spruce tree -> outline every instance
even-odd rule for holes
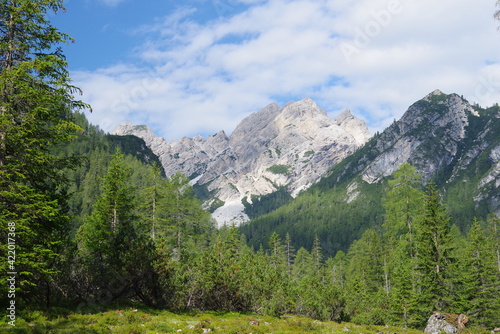
[[[128,288],[134,278],[134,273],[140,266],[137,262],[137,258],[141,258],[140,264],[147,263],[148,258],[142,252],[148,249],[147,240],[137,231],[136,224],[137,217],[136,213],[137,203],[135,196],[135,191],[130,185],[130,176],[131,170],[125,164],[123,154],[115,153],[105,176],[102,180],[103,190],[96,203],[95,209],[80,228],[77,234],[77,238],[80,258],[83,265],[83,274],[91,284],[88,288],[91,292],[107,291],[110,298],[114,298]],[[118,277],[122,280],[121,287],[115,291],[108,283]]]
[[[270,264],[275,270],[280,271],[285,271],[287,265],[285,249],[281,239],[277,233],[273,232],[270,238],[269,243],[269,256]]]
[[[424,192],[420,190],[421,184],[421,176],[416,173],[416,169],[408,163],[403,163],[388,182],[388,188],[383,201],[385,211],[383,228],[385,232],[384,260],[385,291],[390,296],[391,311],[407,325],[415,325],[414,313],[417,309],[417,294],[416,249],[416,238],[418,223],[422,218],[424,210]]]
[[[422,321],[433,311],[444,311],[450,304],[453,293],[451,278],[452,274],[450,265],[453,261],[452,249],[453,241],[450,231],[449,220],[444,206],[441,202],[439,194],[435,187],[435,185],[432,181],[428,183],[425,201],[425,206],[424,215],[418,226],[418,232],[416,245],[418,269],[419,273],[418,284],[419,301],[422,314]]]
[[[417,174],[415,168],[406,162],[400,166],[399,170],[393,174],[393,179],[388,181],[389,188],[385,195],[383,204],[385,211],[384,228],[386,232],[386,238],[395,242],[401,238],[407,241],[409,257],[413,258],[415,254],[415,247],[414,243],[415,233],[415,224],[419,218],[423,209],[423,203],[424,193],[419,189],[421,176]]]
[[[291,237],[289,233],[287,232],[285,240],[285,250],[287,267],[287,271],[289,275],[291,275],[293,266],[294,258],[294,253],[295,249],[292,243]]]
[[[53,260],[57,255],[68,219],[63,209],[66,198],[59,192],[64,181],[63,170],[76,164],[75,158],[57,158],[51,154],[50,149],[53,145],[69,140],[80,129],[70,120],[71,110],[87,107],[84,103],[73,99],[73,93],[80,91],[71,85],[67,69],[67,64],[59,44],[68,42],[72,39],[51,25],[47,18],[48,11],[56,12],[63,9],[63,0],[12,0],[3,2],[0,6],[0,201],[1,240],[7,240],[7,224],[15,228],[16,265],[7,269],[5,260],[0,267],[3,276],[6,271],[18,272],[17,287],[26,293],[31,292],[30,296],[39,295],[44,291],[48,295],[43,302],[48,303],[49,289],[52,274],[58,269],[53,267]],[[0,256],[6,258],[6,243],[2,242]]]
[[[496,245],[493,241],[493,236],[485,234],[476,218],[468,234],[466,244],[459,259],[459,286],[457,300],[455,303],[456,307],[463,313],[472,316],[475,323],[478,323],[486,327],[493,327],[500,319],[500,282],[496,265],[496,259],[494,254]]]

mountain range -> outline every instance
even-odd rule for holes
[[[158,137],[146,126],[135,126],[129,123],[121,124],[113,133],[119,135],[134,135],[144,139],[147,145],[159,158],[167,175],[179,170],[188,176],[219,224],[230,222],[242,223],[255,218],[240,227],[251,242],[257,245],[264,242],[274,230],[283,235],[293,229],[296,238],[303,239],[303,246],[310,247],[314,235],[319,235],[324,246],[332,253],[347,246],[361,234],[364,228],[378,226],[382,223],[381,194],[390,175],[406,162],[415,166],[424,183],[432,179],[437,183],[452,218],[460,228],[466,229],[473,217],[483,218],[492,213],[500,214],[500,110],[498,105],[485,109],[471,104],[461,96],[435,90],[409,107],[402,117],[380,133],[370,136],[366,124],[346,110],[336,119],[331,119],[309,98],[280,107],[276,104],[272,104],[244,119],[229,136],[222,131],[206,139],[201,137],[185,138],[170,143]],[[343,240],[332,241],[332,234],[343,234]],[[304,228],[297,228],[300,218]],[[267,207],[255,212],[254,207]]]
[[[353,241],[359,239],[367,228],[379,230],[384,222],[383,197],[392,173],[404,163],[411,163],[421,176],[424,185],[431,180],[436,183],[450,219],[450,223],[462,232],[467,232],[475,218],[485,223],[495,214],[500,217],[500,110],[497,104],[487,109],[472,104],[457,94],[446,94],[436,90],[410,106],[400,120],[396,121],[381,133],[375,135],[361,148],[334,166],[316,183],[294,200],[240,227],[250,243],[256,247],[266,243],[272,233],[276,232],[283,237],[289,233],[296,247],[311,248],[314,238],[318,236],[326,254],[333,256],[340,250],[347,251]]]
[[[134,135],[143,139],[160,160],[167,176],[180,171],[189,177],[205,201],[205,207],[211,211],[218,224],[241,223],[249,220],[244,204],[250,205],[261,197],[285,188],[287,195],[294,197],[317,181],[334,165],[366,143],[370,136],[367,125],[346,110],[336,119],[332,119],[310,99],[306,99],[296,102],[291,102],[282,107],[275,103],[269,105],[245,118],[228,137],[223,130],[205,139],[200,136],[192,138],[185,137],[177,141],[169,142],[155,135],[149,127],[144,125],[135,126],[130,123],[123,123],[114,130],[114,135]]]

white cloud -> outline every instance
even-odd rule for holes
[[[185,7],[150,25],[134,30],[147,40],[136,48],[137,62],[144,65],[123,64],[93,72],[74,73],[75,82],[86,91],[85,99],[92,104],[95,111],[89,118],[109,132],[122,121],[151,125],[158,134],[170,140],[186,135],[214,133],[222,129],[230,132],[243,117],[275,100],[282,103],[308,96],[314,99],[333,116],[345,107],[367,120],[373,130],[381,130],[395,118],[399,118],[409,105],[437,88],[449,93],[455,92],[483,105],[490,105],[500,100],[500,35],[492,18],[495,5],[463,0],[357,0],[311,0],[238,0],[249,7],[229,17],[218,17],[203,25],[194,20],[195,8]],[[236,0],[219,0],[233,6]]]

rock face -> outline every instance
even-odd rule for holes
[[[411,106],[401,119],[384,132],[377,144],[377,149],[381,152],[377,159],[368,165],[362,175],[362,179],[370,183],[379,181],[383,177],[389,176],[398,169],[401,164],[408,161],[415,165],[419,171],[423,172],[425,179],[429,179],[436,171],[444,165],[449,165],[458,153],[460,145],[466,137],[466,130],[469,125],[469,118],[479,116],[470,105],[456,94],[448,95],[436,90]],[[439,138],[431,148],[428,138]],[[438,152],[444,153],[438,156],[432,153]]]
[[[360,193],[356,190],[360,179],[369,183],[377,183],[394,172],[406,161],[416,167],[418,173],[422,175],[424,183],[433,177],[447,187],[454,187],[454,192],[466,187],[471,190],[467,195],[475,200],[475,207],[482,207],[491,212],[495,211],[500,217],[500,115],[498,105],[486,109],[474,108],[464,99],[456,94],[445,94],[437,90],[410,106],[401,119],[395,122],[380,134],[376,134],[344,168],[336,178],[338,180],[352,180],[349,184],[347,192],[349,202],[355,200]]]
[[[189,177],[195,185],[205,187],[210,196],[205,202],[207,208],[217,203],[224,203],[213,212],[214,218],[221,224],[233,222],[238,223],[248,220],[242,202],[243,197],[251,203],[253,197],[271,193],[284,186],[294,196],[318,180],[327,170],[360,147],[371,137],[365,123],[351,114],[349,110],[345,110],[337,119],[333,120],[310,99],[306,97],[303,101],[289,103],[282,108],[274,103],[244,119],[229,136],[222,131],[206,139],[200,136],[192,138],[184,137],[178,141],[168,142],[158,137],[146,126],[135,126],[130,123],[123,123],[112,132],[117,135],[134,135],[142,138],[155,154],[158,155],[167,175],[171,175],[179,170]]]

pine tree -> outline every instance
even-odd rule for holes
[[[316,276],[320,277],[321,275],[322,266],[323,262],[323,256],[322,252],[321,245],[319,238],[316,234],[315,236],[312,247],[311,252],[311,268]]]
[[[496,258],[497,267],[500,277],[500,220],[498,217],[494,216],[489,220],[489,223],[492,239],[494,245],[493,249],[495,258]]]
[[[361,279],[366,285],[371,292],[375,292],[384,287],[383,262],[383,255],[381,239],[377,233],[372,229],[368,229],[364,233],[361,239],[352,244],[349,250],[350,261],[349,262],[348,275],[351,279],[355,277]]]
[[[342,289],[346,288],[345,287],[346,281],[346,274],[348,263],[346,255],[343,251],[338,251],[334,258],[329,258],[326,264],[328,273],[330,274],[330,278],[331,282]]]
[[[414,314],[417,309],[417,287],[416,282],[417,278],[416,265],[416,229],[423,215],[425,194],[420,190],[421,184],[420,175],[416,174],[416,168],[405,162],[393,175],[393,179],[388,181],[389,187],[385,195],[383,203],[385,211],[384,220],[385,239],[384,254],[384,288],[390,299],[392,313],[402,319],[403,323],[411,326],[415,324]]]
[[[416,327],[421,325],[421,320],[418,316],[419,310],[419,304],[416,280],[417,275],[415,270],[416,260],[412,259],[407,256],[407,247],[403,245],[401,250],[397,250],[394,252],[394,256],[391,260],[391,265],[394,269],[391,275],[391,288],[390,295],[391,313],[401,320],[404,325],[412,327]]]
[[[60,190],[64,181],[63,170],[76,164],[77,160],[69,158],[57,158],[49,152],[53,145],[67,141],[77,132],[78,128],[69,118],[71,110],[87,107],[84,103],[74,100],[72,94],[79,90],[71,85],[64,56],[58,44],[67,42],[72,39],[51,25],[46,14],[49,10],[56,12],[62,9],[63,0],[13,0],[1,2],[0,11],[0,218],[1,222],[15,228],[17,258],[15,267],[7,269],[3,261],[0,267],[3,276],[6,271],[18,271],[17,283],[24,292],[39,296],[43,290],[48,295],[43,302],[48,303],[49,290],[36,285],[50,286],[51,276],[57,269],[53,267],[53,259],[57,256],[59,243],[63,238],[65,226],[68,220],[63,209],[66,200]],[[0,234],[1,240],[7,240],[7,226],[3,224]],[[0,255],[6,259],[6,244],[2,243]]]

